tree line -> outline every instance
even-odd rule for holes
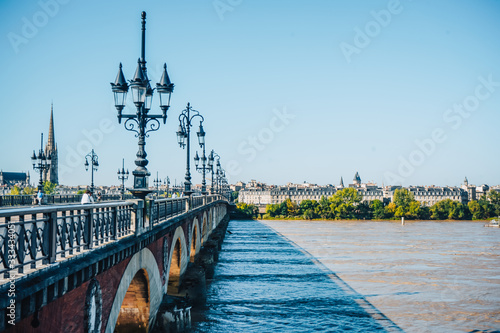
[[[376,220],[399,219],[403,216],[405,219],[432,220],[478,220],[491,218],[500,215],[500,193],[492,190],[478,200],[473,200],[466,204],[448,199],[442,200],[429,207],[423,205],[414,199],[413,193],[407,189],[395,189],[393,201],[386,205],[380,200],[374,200],[369,203],[362,201],[362,196],[355,188],[344,188],[328,198],[323,195],[319,201],[313,200],[303,200],[299,204],[288,199],[279,204],[271,204],[266,206],[266,213],[261,218],[268,219],[282,219],[289,218],[310,220],[315,219],[342,220],[354,219],[367,220],[378,219]],[[256,217],[258,213],[258,208],[250,204],[238,203],[237,211],[246,217]]]
[[[20,188],[20,187],[16,185],[11,188],[9,195],[32,195],[36,194],[38,190],[36,187],[26,186],[24,188]],[[47,194],[56,194],[56,188],[57,184],[53,183],[48,180],[47,180],[43,182],[44,193]]]

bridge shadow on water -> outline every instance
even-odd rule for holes
[[[193,327],[196,332],[385,332],[404,332],[399,327],[348,285],[333,272],[327,268],[306,251],[272,229],[257,221],[231,221],[219,258],[214,277],[209,286],[206,309],[193,313]]]

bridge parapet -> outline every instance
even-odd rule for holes
[[[14,274],[21,275],[72,256],[79,253],[133,234],[138,235],[167,220],[172,217],[223,198],[219,195],[197,197],[153,200],[147,201],[147,210],[142,200],[132,200],[116,202],[93,204],[53,206],[45,206],[30,208],[16,208],[0,210],[0,285]]]
[[[0,277],[7,279],[14,274],[25,274],[36,269],[55,262],[100,245],[132,234],[134,230],[131,218],[133,207],[133,202],[116,202],[112,203],[56,206],[45,206],[27,209],[20,208],[0,210]]]

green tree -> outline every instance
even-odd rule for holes
[[[484,213],[480,204],[475,200],[473,200],[469,202],[468,205],[469,210],[472,215],[472,219],[475,220],[484,219]]]
[[[500,214],[500,192],[494,190],[490,190],[487,196],[490,202],[493,207],[493,212],[494,216],[499,216]]]
[[[405,218],[410,219],[418,219],[420,215],[421,206],[420,202],[413,200],[415,201],[410,202],[408,210],[405,215]]]
[[[44,193],[49,195],[50,194],[55,194],[55,189],[57,185],[57,184],[49,182],[48,180],[43,183]]]
[[[372,215],[374,219],[384,219],[386,216],[386,214],[383,202],[377,199],[375,200],[373,200],[370,204],[370,210],[372,211]]]
[[[446,199],[437,202],[430,208],[431,214],[431,218],[435,220],[445,220],[450,218],[450,212],[452,211],[453,205],[454,205],[452,200],[450,199]]]
[[[302,200],[299,206],[299,213],[304,217],[302,218],[310,220],[316,218],[317,218],[321,216],[316,213],[318,206],[319,208],[319,203],[315,200]]]
[[[482,212],[483,216],[483,219],[496,216],[495,212],[495,208],[493,204],[489,201],[487,196],[485,195],[483,195],[479,201],[478,199],[478,203],[481,207]]]
[[[289,198],[285,200],[287,210],[286,213],[287,216],[297,216],[299,213],[299,207],[295,201],[291,201],[290,198]]]
[[[329,206],[329,201],[325,196],[321,196],[321,197],[316,208],[315,213],[319,216],[324,219],[329,218],[331,218],[331,211]]]
[[[309,220],[313,220],[311,219],[315,218],[314,210],[311,208],[307,208],[309,209],[306,209],[302,216],[304,219]]]
[[[20,189],[16,184],[15,186],[11,188],[10,195],[19,195],[21,194]]]
[[[23,194],[26,195],[33,195],[35,192],[35,188],[34,188],[30,186],[26,186],[23,190]]]
[[[242,216],[248,218],[252,218],[258,215],[258,209],[255,205],[243,203],[237,203],[236,208],[237,213]]]
[[[268,204],[266,207],[266,214],[267,214],[271,217],[276,217],[274,216],[280,215],[280,204]]]
[[[395,216],[396,210],[397,208],[395,203],[394,202],[390,202],[386,207],[385,205],[385,217],[388,218],[392,218]]]
[[[359,213],[359,205],[362,200],[362,195],[360,195],[356,189],[352,188],[344,188],[344,189],[337,191],[333,196],[329,198],[330,206],[329,204],[331,214],[337,219],[354,219]]]
[[[240,191],[233,191],[231,194],[233,201],[237,202],[236,201],[238,200],[239,192]]]
[[[420,206],[420,207],[417,218],[421,220],[426,220],[430,219],[431,215],[430,208],[427,206]]]
[[[356,218],[359,219],[371,219],[372,217],[372,212],[371,210],[368,202],[361,202],[357,205],[356,210]]]
[[[393,201],[397,208],[396,209],[394,216],[399,218],[407,215],[408,211],[409,213],[411,203],[415,201],[413,193],[407,189],[403,188],[399,188],[401,189],[396,189],[394,193],[394,197]]]

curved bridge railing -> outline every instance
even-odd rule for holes
[[[218,200],[225,200],[222,196],[218,195],[152,200],[147,200],[145,208],[143,200],[136,200],[91,204],[55,205],[5,209],[0,209],[0,285],[3,279],[9,279],[18,274],[25,274],[37,269],[99,246],[134,234],[138,234],[154,225],[162,223],[175,216]]]

